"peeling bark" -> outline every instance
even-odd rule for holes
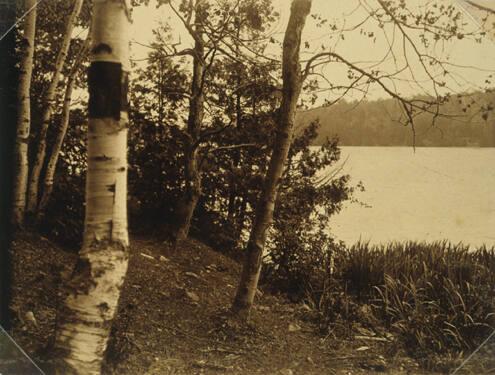
[[[68,286],[68,296],[59,314],[55,345],[55,355],[57,359],[57,372],[63,374],[100,374],[112,322],[116,313],[118,302],[128,266],[127,195],[127,129],[128,125],[127,102],[127,78],[130,66],[129,53],[129,43],[130,5],[122,0],[93,0],[93,21],[92,40],[93,46],[108,45],[110,49],[92,48],[91,64],[88,76],[89,88],[88,167],[86,182],[86,210],[84,239],[79,259]],[[110,114],[108,107],[113,111],[120,105],[119,115]],[[107,65],[107,69],[101,69],[102,64]],[[119,82],[117,89],[114,82]]]
[[[54,73],[47,92],[40,131],[36,154],[29,181],[27,200],[27,209],[28,213],[35,213],[38,205],[39,183],[41,172],[45,161],[46,151],[46,139],[48,130],[52,115],[55,97],[57,88],[61,74],[67,55],[75,22],[80,12],[82,6],[83,0],[74,0],[74,4],[73,9],[67,20],[65,32],[61,47],[57,56]]]
[[[302,31],[311,7],[311,0],[293,0],[291,7],[291,12],[283,43],[282,72],[283,83],[282,101],[280,107],[275,140],[268,170],[265,176],[262,192],[257,204],[254,221],[247,246],[245,259],[240,280],[232,309],[241,319],[247,320],[254,301],[262,264],[262,257],[266,239],[266,235],[273,218],[273,213],[277,196],[277,190],[287,157],[291,141],[295,119],[296,107],[302,85],[302,77],[299,56]]]
[[[191,96],[189,110],[187,129],[187,140],[185,144],[184,156],[185,184],[185,192],[177,208],[177,221],[174,241],[176,246],[188,236],[194,211],[201,194],[201,172],[199,166],[198,148],[200,140],[200,133],[204,115],[204,76],[206,72],[204,59],[205,47],[203,40],[203,32],[202,21],[203,23],[202,1],[196,3],[195,25],[196,25],[195,31],[196,35],[193,56],[193,76],[191,86]]]
[[[24,9],[29,9],[34,8],[26,17],[24,25],[24,33],[22,41],[21,39],[22,56],[20,64],[17,104],[18,106],[17,129],[15,149],[15,169],[13,195],[12,224],[16,227],[22,226],[26,207],[26,197],[29,167],[28,162],[28,146],[30,131],[31,116],[30,111],[30,91],[33,63],[36,21],[36,13],[35,0],[25,0],[24,5]]]
[[[88,51],[91,38],[91,30],[89,30],[88,36],[69,74],[65,92],[62,112],[62,116],[55,140],[48,158],[48,161],[43,182],[43,188],[38,210],[38,216],[43,216],[49,201],[53,188],[54,177],[59,156],[67,130],[69,124],[70,114],[70,109],[72,98],[72,93],[74,88],[76,77],[82,63],[82,61]]]

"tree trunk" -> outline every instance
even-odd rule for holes
[[[203,32],[202,27],[203,18],[202,1],[198,0],[196,4],[195,25],[196,23],[195,33],[196,33],[193,57],[193,75],[191,87],[191,95],[188,119],[187,132],[188,138],[185,145],[184,156],[185,182],[185,190],[184,195],[178,206],[177,213],[177,225],[174,238],[175,246],[182,241],[187,238],[189,231],[194,211],[201,194],[201,173],[199,166],[198,148],[200,140],[200,133],[204,115],[204,78],[205,72]]]
[[[247,201],[247,197],[242,197],[241,200],[238,215],[236,218],[237,227],[236,228],[235,237],[239,239],[238,240],[237,244],[241,244],[241,238],[240,238],[244,229],[246,217]]]
[[[125,0],[93,0],[93,13],[91,63],[88,74],[89,101],[88,152],[88,168],[86,180],[86,210],[84,239],[79,258],[68,286],[68,295],[59,315],[55,344],[58,372],[65,374],[100,374],[108,339],[128,265],[127,196],[127,143],[128,109],[127,94],[130,63],[129,48],[130,6]]]
[[[201,194],[201,178],[198,163],[197,148],[188,144],[185,157],[185,174],[186,184],[184,194],[177,208],[177,226],[174,241],[174,246],[177,247],[177,245],[188,237],[189,232],[193,215]]]
[[[236,187],[236,178],[233,172],[230,179],[229,193],[228,206],[227,218],[227,222],[231,224],[234,229],[238,226],[238,222],[236,222],[235,213],[237,206],[236,202],[238,194]],[[236,78],[237,91],[236,96],[236,128],[239,132],[241,129],[241,120],[242,112],[240,87],[242,82],[241,77],[241,66],[239,66]],[[234,150],[233,161],[233,165],[236,170],[239,166],[241,155],[241,149],[236,149],[238,150]],[[241,26],[238,24],[235,26],[237,27],[236,38],[240,39]],[[240,53],[239,42],[236,46],[236,57],[239,58]]]
[[[36,212],[38,204],[39,182],[45,159],[46,151],[46,138],[52,115],[56,92],[60,77],[67,55],[75,22],[80,12],[82,6],[83,0],[74,0],[74,4],[73,9],[67,20],[66,28],[61,47],[57,56],[54,73],[52,79],[48,88],[39,136],[38,144],[29,182],[27,201],[27,211],[32,214]]]
[[[70,116],[70,109],[73,91],[77,74],[84,58],[89,48],[91,37],[91,30],[89,30],[88,35],[74,64],[69,74],[65,92],[62,112],[62,116],[57,134],[49,156],[43,182],[43,188],[38,210],[38,215],[39,217],[43,216],[49,201],[53,188],[53,184],[54,176],[60,152],[68,127]]]
[[[24,27],[24,34],[21,42],[22,56],[20,64],[18,92],[17,125],[17,130],[15,150],[15,169],[13,194],[12,224],[17,227],[22,226],[26,207],[26,199],[28,175],[29,166],[28,163],[28,147],[30,131],[30,92],[33,64],[35,34],[36,22],[36,0],[25,0],[24,5],[25,11],[33,8],[30,13],[26,16]]]
[[[268,170],[265,176],[261,195],[257,204],[254,221],[246,251],[246,256],[232,310],[242,319],[247,320],[253,303],[261,269],[263,252],[265,244],[267,232],[272,220],[279,182],[283,172],[291,141],[297,103],[302,85],[302,78],[299,57],[302,30],[311,7],[311,0],[293,0],[288,24],[284,38],[282,64],[283,91],[275,140]]]

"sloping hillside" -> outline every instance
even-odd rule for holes
[[[409,359],[404,359],[396,345],[378,338],[368,337],[363,333],[357,338],[350,334],[348,340],[320,335],[314,322],[317,313],[305,304],[295,304],[282,297],[260,292],[250,326],[240,325],[229,316],[228,308],[233,297],[240,267],[237,263],[195,240],[191,240],[175,254],[170,254],[170,248],[156,240],[145,238],[133,238],[129,271],[109,349],[107,373],[122,374],[310,374],[360,374],[388,371],[395,374],[418,373],[417,365]],[[76,255],[61,249],[46,239],[35,235],[23,234],[14,242],[15,262],[15,293],[13,305],[15,316],[13,336],[42,367],[48,370],[50,362],[47,347],[53,335],[56,307],[61,295],[60,286],[64,275],[69,273]]]

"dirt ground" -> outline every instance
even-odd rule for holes
[[[239,264],[195,240],[189,241],[173,256],[169,248],[158,240],[146,238],[132,238],[130,262],[118,315],[114,323],[105,372],[109,374],[283,374],[423,374],[416,362],[406,357],[395,342],[357,332],[345,339],[321,334],[315,322],[316,312],[306,305],[292,303],[282,296],[259,292],[250,325],[240,325],[229,317],[229,306],[233,299],[240,268]],[[47,368],[50,358],[49,350],[54,331],[57,307],[60,302],[62,281],[69,275],[77,254],[64,250],[44,238],[31,234],[22,234],[14,241],[15,267],[14,296],[12,306],[14,321],[12,335],[23,348],[43,368]]]

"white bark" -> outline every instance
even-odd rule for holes
[[[91,111],[92,94],[94,89],[90,79],[90,114],[88,134],[88,167],[86,185],[86,211],[84,240],[79,260],[69,285],[69,294],[64,306],[59,315],[55,347],[58,352],[59,362],[58,372],[65,374],[100,374],[104,353],[106,348],[112,322],[117,310],[118,301],[127,269],[128,259],[127,204],[127,162],[126,158],[128,117],[125,108],[121,107],[120,119],[111,116],[103,117]],[[122,67],[122,78],[128,71],[130,62],[128,49],[129,43],[130,6],[122,0],[93,0],[93,21],[91,69],[99,63]],[[120,79],[120,86],[125,89],[124,80]],[[102,76],[100,81],[107,83],[107,77]],[[98,100],[99,95],[95,95],[92,100]]]
[[[43,182],[43,190],[38,209],[38,214],[43,215],[49,201],[53,188],[54,177],[59,156],[68,127],[70,118],[70,109],[72,98],[72,94],[79,69],[88,50],[91,39],[91,30],[89,30],[88,36],[85,41],[79,54],[69,74],[65,92],[61,119],[58,131],[55,138],[51,151],[49,155]]]
[[[28,144],[30,132],[30,92],[33,64],[35,33],[36,23],[36,7],[28,14],[25,20],[22,43],[22,57],[20,65],[20,72],[17,98],[18,112],[17,129],[15,151],[15,169],[12,220],[13,225],[19,227],[23,223],[26,205],[26,198],[28,175]],[[35,0],[25,0],[24,5],[24,9],[31,9],[35,4]]]
[[[38,202],[39,182],[42,169],[44,164],[46,152],[46,138],[52,115],[55,97],[57,88],[61,74],[67,55],[75,22],[80,12],[82,6],[83,0],[74,0],[74,7],[66,22],[66,27],[61,47],[57,56],[54,73],[47,92],[40,131],[38,144],[29,182],[27,201],[27,211],[31,213],[35,212],[37,208]]]

